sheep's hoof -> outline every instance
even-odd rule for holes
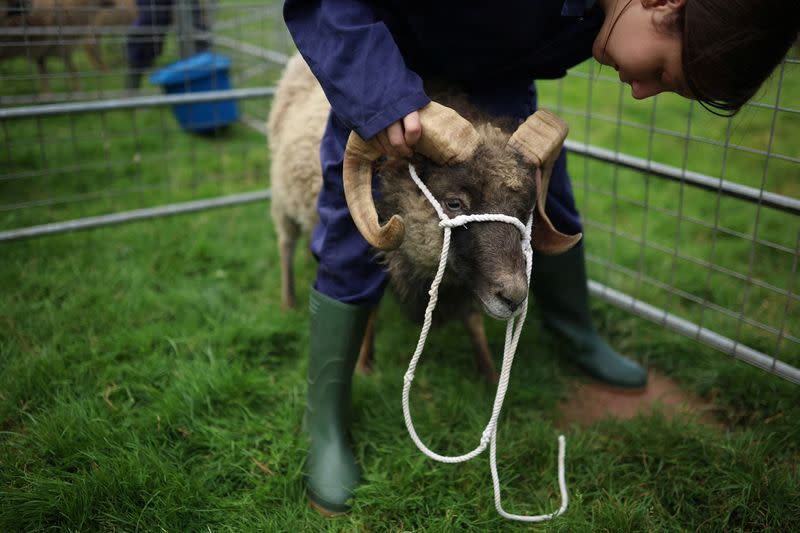
[[[370,353],[363,357],[361,355],[356,366],[356,370],[359,374],[363,375],[368,376],[372,374],[374,370],[374,366],[371,353]]]

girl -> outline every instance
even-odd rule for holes
[[[591,57],[619,72],[620,80],[630,85],[633,98],[642,99],[668,90],[698,101],[713,113],[733,114],[754,95],[797,38],[800,15],[799,0],[498,0],[493,2],[401,0],[368,1],[288,0],[284,7],[285,20],[297,47],[322,85],[332,107],[321,149],[324,184],[319,200],[320,222],[313,234],[311,248],[320,263],[312,292],[308,400],[306,421],[311,443],[306,469],[306,484],[311,502],[324,513],[344,512],[361,475],[347,437],[351,376],[369,312],[381,297],[387,278],[351,220],[342,189],[342,158],[351,129],[387,155],[408,157],[421,132],[417,110],[429,103],[421,79],[432,77],[460,86],[473,102],[490,113],[524,119],[536,110],[536,89],[531,80],[563,77],[567,69]],[[614,351],[598,334],[591,323],[583,249],[580,245],[563,255],[534,258],[533,289],[547,327],[566,339],[566,351],[590,374],[607,383],[630,387],[644,387],[648,375],[642,367]],[[546,206],[547,213],[558,230],[571,235],[582,231],[562,153],[552,173]]]

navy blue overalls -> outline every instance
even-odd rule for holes
[[[167,28],[172,24],[174,0],[136,0],[137,8],[137,17],[132,26],[141,30],[136,32],[131,32],[126,43],[128,66],[133,69],[142,70],[150,68],[162,52]],[[192,0],[190,4],[192,12],[192,22],[195,29],[201,31],[207,30],[202,11],[197,0]],[[208,48],[208,41],[204,39],[196,39],[195,48],[198,52]]]
[[[593,0],[498,0],[491,2],[460,0],[391,0],[380,2],[287,0],[284,6],[284,17],[296,45],[319,80],[333,108],[320,149],[324,181],[318,204],[320,221],[313,233],[311,248],[319,263],[314,287],[318,291],[337,300],[353,304],[371,304],[379,301],[386,283],[386,275],[373,258],[374,252],[355,228],[345,201],[342,183],[342,161],[346,142],[351,129],[367,140],[407,114],[426,105],[430,100],[423,90],[422,78],[430,75],[460,85],[475,104],[491,113],[523,119],[536,110],[536,90],[532,80],[562,78],[567,69],[590,57],[592,45],[604,16]],[[571,235],[582,230],[567,172],[565,152],[561,154],[551,179],[546,210],[557,229]]]

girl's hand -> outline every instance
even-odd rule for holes
[[[422,132],[422,128],[418,112],[414,111],[401,119],[393,123],[373,137],[369,142],[371,146],[383,154],[396,157],[410,157],[413,153],[412,148],[420,138]]]

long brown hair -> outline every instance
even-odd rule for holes
[[[715,114],[731,117],[748,101],[752,98],[781,62],[791,45],[797,40],[800,27],[800,0],[686,0],[684,7],[676,15],[670,25],[682,35],[682,60],[684,77],[694,97],[705,107]]]

